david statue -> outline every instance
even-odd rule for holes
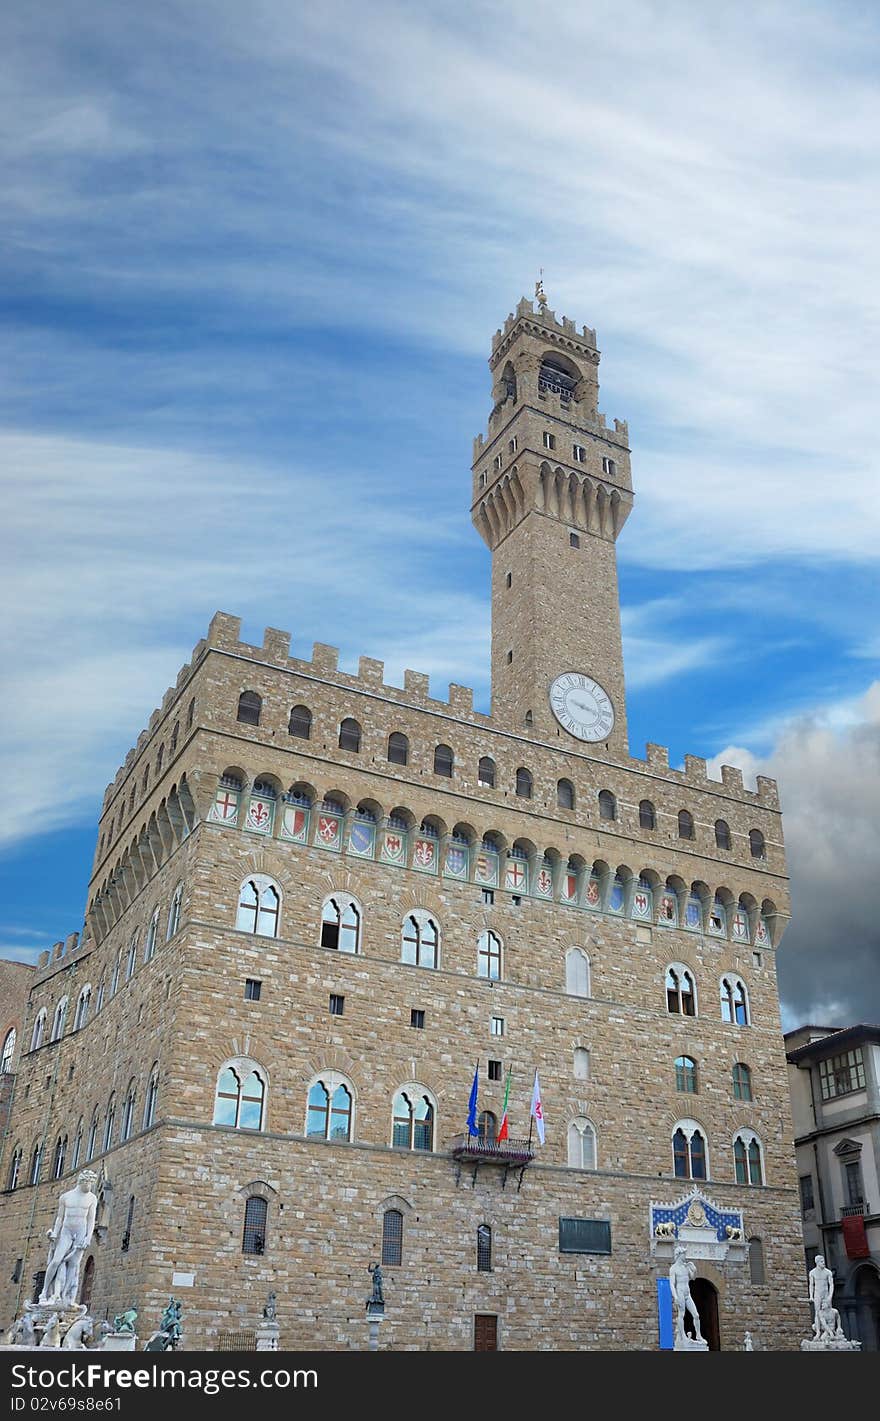
[[[40,1304],[54,1303],[72,1304],[76,1302],[83,1256],[91,1241],[94,1231],[98,1199],[92,1189],[97,1182],[97,1174],[85,1169],[78,1174],[75,1187],[61,1193],[56,1220],[47,1235],[51,1242],[43,1289],[39,1299]]]

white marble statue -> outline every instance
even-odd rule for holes
[[[61,1332],[60,1319],[58,1313],[52,1313],[46,1320],[41,1340],[39,1344],[39,1348],[59,1348],[61,1341]]]
[[[690,1292],[690,1281],[695,1275],[696,1269],[694,1264],[687,1261],[685,1246],[680,1244],[675,1247],[673,1262],[670,1267],[669,1275],[672,1298],[676,1309],[676,1343],[686,1347],[688,1340],[685,1330],[685,1318],[688,1313],[692,1316],[695,1329],[695,1342],[706,1345],[701,1333],[699,1315]]]
[[[77,1319],[68,1329],[64,1336],[61,1346],[63,1350],[85,1349],[93,1339],[94,1324],[92,1319],[87,1313]]]
[[[747,1330],[744,1335],[744,1343],[743,1350],[748,1351],[753,1351],[754,1349],[751,1333]]]
[[[809,1298],[814,1310],[813,1333],[816,1340],[839,1338],[843,1336],[838,1310],[833,1307],[832,1302],[834,1287],[834,1279],[832,1271],[826,1267],[824,1255],[817,1255],[814,1267],[809,1274]]]
[[[53,1227],[47,1232],[51,1243],[43,1289],[39,1300],[41,1304],[54,1303],[73,1304],[76,1299],[83,1256],[91,1241],[94,1232],[97,1202],[93,1189],[98,1177],[91,1171],[85,1170],[79,1173],[75,1187],[62,1193],[60,1197],[58,1211]]]
[[[23,1315],[12,1324],[6,1335],[5,1342],[7,1346],[14,1346],[33,1347],[37,1344],[33,1321],[27,1310]]]

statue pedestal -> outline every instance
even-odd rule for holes
[[[861,1349],[861,1343],[857,1341],[850,1341],[842,1337],[817,1339],[813,1337],[801,1341],[801,1350],[822,1352],[833,1351],[856,1351]]]
[[[378,1350],[378,1340],[379,1326],[384,1318],[384,1303],[367,1303],[367,1318],[369,1326],[369,1333],[368,1350]]]
[[[709,1349],[708,1342],[703,1339],[699,1340],[686,1336],[682,1339],[676,1338],[673,1349],[674,1351],[695,1352],[708,1352]]]
[[[277,1322],[264,1319],[257,1327],[255,1333],[257,1351],[278,1350],[279,1346],[279,1336],[280,1328]]]
[[[100,1346],[103,1350],[122,1351],[135,1351],[137,1344],[137,1335],[132,1332],[110,1332],[105,1334]]]
[[[42,1345],[42,1339],[53,1317],[58,1319],[59,1346],[71,1325],[86,1314],[86,1304],[47,1303],[25,1303],[25,1310],[33,1326],[36,1336],[36,1345]]]

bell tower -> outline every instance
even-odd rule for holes
[[[598,410],[598,362],[595,331],[554,315],[538,282],[535,303],[524,298],[493,338],[490,361],[493,402],[486,435],[474,441],[472,521],[492,552],[492,716],[507,728],[520,731],[529,727],[542,739],[563,740],[627,755],[625,695],[615,543],[633,504],[627,423],[615,420],[610,428]]]

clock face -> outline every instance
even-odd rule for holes
[[[607,694],[596,681],[581,673],[567,672],[555,678],[550,687],[549,694],[550,706],[559,723],[571,734],[582,741],[596,742],[607,739],[614,725],[614,713],[611,701]]]

